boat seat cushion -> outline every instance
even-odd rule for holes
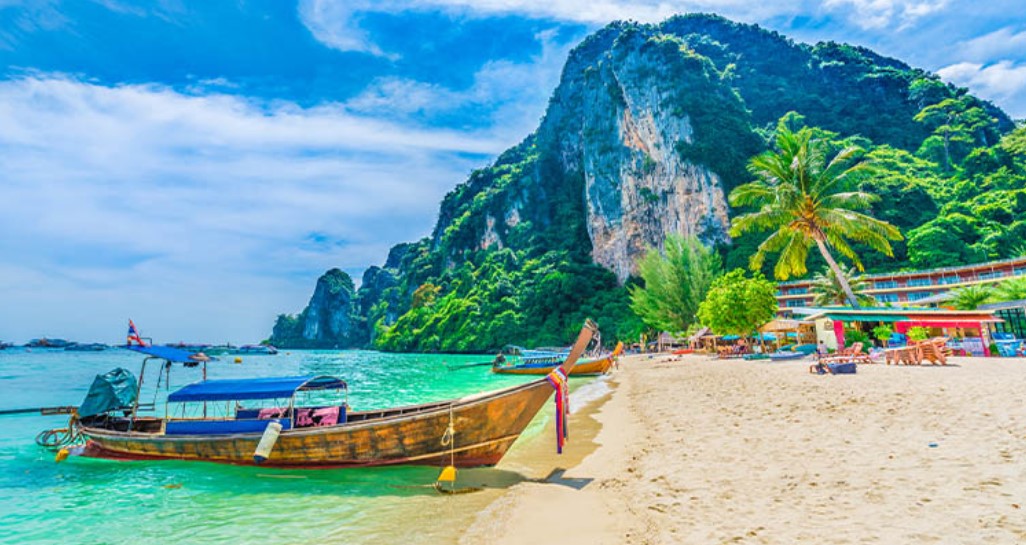
[[[296,427],[308,427],[333,426],[346,421],[346,408],[339,406],[329,406],[325,407],[295,408]],[[247,419],[277,419],[288,412],[288,408],[266,408],[264,409],[239,409],[236,413],[236,419],[240,420]]]
[[[182,421],[168,421],[165,426],[165,435],[214,435],[244,433],[263,433],[270,421],[267,420],[184,420]],[[287,418],[276,419],[282,426],[284,430],[291,429],[291,420]]]

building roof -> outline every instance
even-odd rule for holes
[[[884,321],[890,322],[907,321],[951,320],[956,319],[964,321],[996,321],[991,310],[981,310],[969,311],[914,307],[895,308],[887,307],[866,307],[856,309],[852,307],[823,307],[815,308],[795,309],[795,313],[806,314],[806,320],[817,320],[825,318],[843,321],[871,321],[875,322]]]
[[[1019,308],[1026,308],[1026,299],[1018,300],[981,305],[978,309],[981,310],[995,311]]]
[[[884,273],[875,273],[862,276],[865,280],[871,280],[905,276],[937,274],[965,271],[1009,265],[1026,265],[1026,257],[1017,257],[1008,259],[981,263],[949,267],[908,271],[899,271]],[[787,281],[778,283],[779,286],[786,286],[798,284],[806,284],[810,282],[812,278],[806,278]]]

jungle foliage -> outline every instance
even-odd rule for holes
[[[671,235],[666,241],[662,252],[657,249],[650,249],[638,264],[638,271],[644,284],[630,287],[631,309],[652,330],[681,334],[697,323],[697,314],[699,306],[706,296],[712,283],[722,272],[721,258],[697,239]]]
[[[654,26],[627,22],[615,23],[585,39],[570,56],[560,87],[578,85],[574,93],[601,92],[619,96],[618,86],[608,86],[590,64],[615,63],[619,56],[602,56],[635,43],[649,52],[636,58],[660,60],[634,67],[634,73],[668,74],[657,88],[669,108],[693,128],[693,138],[674,147],[683,159],[717,173],[726,192],[754,180],[744,167],[751,158],[772,148],[781,129],[810,132],[830,156],[852,149],[850,159],[872,165],[872,170],[854,180],[852,190],[870,195],[866,214],[899,228],[905,239],[892,242],[893,257],[856,242],[850,246],[869,273],[966,264],[1021,255],[1026,237],[1026,127],[1016,127],[1004,112],[933,75],[860,47],[829,42],[812,45],[796,43],[778,33],[708,15],[684,15]],[[589,130],[589,119],[606,114],[578,109],[554,99],[540,130],[499,156],[492,165],[475,171],[443,199],[434,233],[421,241],[396,246],[384,268],[395,282],[359,300],[371,347],[388,350],[469,352],[491,350],[505,344],[554,345],[569,343],[585,317],[597,318],[605,340],[633,340],[647,327],[631,309],[629,291],[640,279],[620,285],[612,272],[592,263],[585,175],[565,158],[589,151],[564,146],[559,136]],[[749,232],[718,248],[727,270],[746,266],[766,236]],[[811,251],[807,270],[825,270],[823,258]],[[278,328],[284,332],[297,329],[296,319],[284,316]],[[655,206],[661,195],[638,194],[640,201]],[[761,271],[768,277],[778,256],[770,255]],[[651,170],[653,160],[638,159],[638,169]],[[624,145],[612,134],[602,145]],[[753,210],[736,208],[732,217]],[[587,87],[601,81],[601,90]]]
[[[705,300],[700,305],[698,313],[701,323],[710,328],[714,333],[724,335],[731,334],[750,337],[757,329],[773,319],[778,309],[778,304],[775,296],[776,286],[760,273],[756,273],[749,278],[742,269],[736,269],[714,280]]]

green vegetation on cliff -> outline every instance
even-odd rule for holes
[[[774,141],[779,123],[796,132],[807,126],[834,153],[855,145],[863,151],[854,158],[873,164],[873,174],[860,179],[857,189],[876,198],[867,214],[898,227],[906,238],[893,244],[893,258],[852,245],[868,271],[959,264],[1011,256],[1022,250],[1026,226],[1026,129],[1017,128],[1000,109],[940,80],[937,76],[861,48],[837,43],[798,44],[777,33],[708,15],[685,15],[654,25],[616,22],[588,37],[571,53],[539,129],[450,192],[442,202],[434,232],[426,239],[394,248],[383,268],[370,268],[359,291],[334,309],[352,325],[334,344],[341,346],[372,346],[380,349],[470,352],[492,350],[505,344],[548,345],[568,343],[583,316],[597,318],[606,340],[634,340],[645,327],[631,311],[627,287],[633,285],[634,263],[648,247],[661,245],[668,234],[681,232],[719,247],[728,270],[744,266],[762,241],[757,234],[727,238],[728,216],[745,212],[727,209],[724,193],[751,180],[744,166]],[[310,317],[312,305],[298,317],[280,317],[274,337],[308,339],[320,317]],[[812,254],[807,268],[822,271],[826,263]]]

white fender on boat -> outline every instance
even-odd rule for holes
[[[265,461],[269,456],[279,436],[283,426],[278,421],[272,421],[267,426],[255,450],[253,457],[255,463],[259,464]]]

